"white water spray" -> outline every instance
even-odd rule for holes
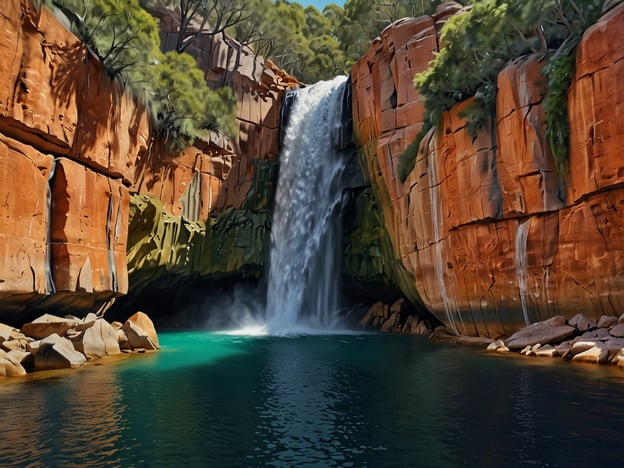
[[[346,163],[337,150],[342,134],[342,98],[347,77],[341,76],[298,91],[287,123],[280,161],[280,170],[271,235],[271,246],[266,315],[268,332],[274,334],[292,334],[330,330],[338,325],[338,302],[339,264],[335,248],[340,242],[339,215],[342,194],[341,177]]]

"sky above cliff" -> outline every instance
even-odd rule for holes
[[[331,3],[335,3],[341,7],[344,7],[345,0],[297,0],[300,4],[306,7],[311,5],[316,7],[321,12],[325,6]]]

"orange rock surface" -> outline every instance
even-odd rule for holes
[[[251,186],[254,173],[254,160],[276,160],[279,148],[279,129],[282,99],[286,91],[300,85],[296,79],[278,68],[270,61],[256,54],[248,47],[242,45],[232,38],[225,39],[221,36],[200,35],[185,51],[196,58],[199,69],[204,71],[207,82],[214,87],[230,85],[234,91],[237,104],[237,135],[226,143],[222,142],[205,148],[205,161],[216,158],[222,160],[225,177],[216,172],[201,170],[203,183],[198,184],[201,202],[204,208],[199,219],[206,220],[205,214],[215,210],[219,212],[227,208],[239,208]],[[160,19],[161,47],[165,50],[175,50],[178,29],[177,14],[174,9],[158,8],[151,13]],[[164,170],[180,175],[189,164],[178,164],[176,154],[171,159],[166,155],[164,163],[176,166]],[[165,196],[163,200],[166,209],[177,215],[182,213],[178,201]],[[160,196],[142,186],[136,188],[142,192]],[[185,184],[191,184],[189,178]]]
[[[603,16],[598,23],[585,32],[577,57],[576,75],[569,93],[570,155],[567,193],[558,181],[550,148],[546,140],[542,102],[546,89],[539,60],[532,56],[510,62],[499,75],[496,121],[472,138],[459,114],[470,102],[465,102],[444,113],[440,128],[429,131],[419,148],[414,168],[403,184],[398,180],[398,160],[422,126],[422,106],[413,90],[400,90],[406,75],[422,70],[437,48],[437,29],[444,19],[427,17],[395,23],[385,30],[363,58],[353,66],[355,133],[393,243],[395,257],[385,261],[400,261],[413,276],[413,284],[404,291],[412,300],[416,299],[451,328],[462,334],[491,336],[508,335],[527,324],[559,314],[571,317],[580,311],[597,320],[601,315],[620,315],[624,305],[624,221],[621,215],[624,203],[624,167],[621,156],[624,149],[623,107],[624,43],[619,31],[624,23],[624,4],[620,4]],[[397,117],[397,108],[411,109],[410,116]]]
[[[128,291],[126,255],[130,192],[148,193],[161,199],[167,212],[193,220],[207,220],[210,214],[231,207],[240,207],[254,176],[253,160],[277,158],[280,109],[283,93],[299,83],[281,70],[232,41],[216,40],[214,44],[199,43],[190,48],[211,83],[229,82],[237,95],[239,136],[231,140],[213,132],[209,139],[178,151],[170,151],[163,142],[153,138],[146,109],[116,81],[110,79],[101,62],[45,8],[35,8],[30,0],[6,0],[0,12],[0,194],[0,308],[5,319],[19,321],[18,314],[37,308],[48,308],[78,314],[85,313]],[[164,18],[162,32],[165,48],[172,35]],[[240,52],[238,67],[232,67],[232,57]]]
[[[0,135],[0,266],[2,273],[0,277],[0,302],[5,310],[18,312],[24,307],[24,303],[45,294],[49,291],[46,267],[48,266],[47,251],[48,201],[48,179],[53,163],[53,157],[15,140]]]

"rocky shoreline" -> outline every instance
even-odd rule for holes
[[[429,340],[476,346],[484,346],[487,353],[507,354],[538,358],[555,358],[576,362],[616,365],[624,369],[624,314],[617,316],[603,315],[596,323],[580,312],[569,320],[561,315],[531,324],[508,337],[501,336],[496,339],[457,335],[443,325],[417,315],[406,314],[402,309],[404,299],[399,299],[391,304],[385,304],[379,301],[372,305],[359,321],[359,326],[364,329],[368,328],[383,332],[399,333],[426,336]]]
[[[0,323],[0,377],[19,377],[37,371],[73,368],[79,368],[105,357],[119,355],[125,353],[141,353],[159,350],[160,346],[155,328],[150,318],[144,312],[137,312],[123,323],[117,322],[109,323],[103,318],[91,313],[81,319],[73,316],[61,317],[45,314],[30,322],[25,324],[19,329]]]

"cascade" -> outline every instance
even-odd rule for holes
[[[286,334],[324,331],[338,327],[338,303],[339,263],[336,246],[341,245],[340,212],[343,188],[342,177],[345,165],[345,158],[341,151],[344,146],[343,110],[347,77],[341,76],[299,90],[291,97],[285,125],[272,227],[266,313],[266,329],[271,334]]]
[[[518,281],[518,285],[521,304],[525,325],[527,326],[531,323],[529,317],[529,306],[530,294],[528,288],[528,271],[527,248],[528,231],[530,223],[530,220],[518,224],[515,239],[515,255],[516,273]]]
[[[430,199],[432,228],[435,245],[435,253],[434,266],[440,293],[444,306],[448,325],[455,333],[459,333],[455,321],[453,312],[457,312],[457,308],[453,306],[453,302],[451,296],[447,290],[444,272],[441,229],[442,227],[441,199],[440,194],[440,178],[438,172],[437,161],[438,151],[428,151],[428,170],[430,181],[429,195]],[[457,314],[457,315],[461,321],[461,315]]]

